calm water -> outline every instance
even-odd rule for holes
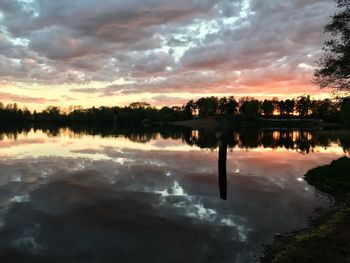
[[[307,170],[348,154],[350,145],[348,132],[340,131],[325,132],[289,131],[249,131],[219,133],[172,129],[162,130],[149,130],[85,128],[63,128],[6,130],[0,133],[0,262],[252,262],[261,255],[263,244],[271,242],[275,233],[282,233],[303,227],[316,208],[327,207],[330,203],[301,178]]]

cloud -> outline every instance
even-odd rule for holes
[[[203,1],[189,0],[172,1],[168,0],[141,0],[119,1],[105,0],[97,1],[67,0],[55,1],[35,0],[31,1],[5,0],[0,2],[0,75],[5,82],[38,83],[50,89],[51,84],[68,84],[73,86],[70,92],[96,94],[103,96],[137,94],[147,92],[163,94],[170,93],[244,93],[265,92],[270,94],[294,92],[297,86],[301,91],[317,92],[311,85],[312,67],[319,56],[321,47],[324,40],[323,26],[335,10],[333,0],[309,1],[296,0],[291,2],[246,0],[207,0]],[[76,87],[93,81],[103,83],[107,88],[97,89]],[[125,79],[125,85],[113,85],[118,79]],[[261,92],[261,86],[270,87]],[[311,67],[299,67],[304,64]]]
[[[32,97],[17,95],[4,92],[0,92],[0,100],[20,102],[25,103],[34,103],[38,104],[50,102],[57,102],[57,100],[53,100],[44,98],[36,97]]]
[[[151,98],[154,104],[159,105],[165,106],[172,105],[183,105],[187,102],[188,98],[181,97],[177,97],[164,95],[159,95]]]
[[[69,92],[80,93],[88,93],[86,94],[93,93],[99,93],[100,91],[100,89],[94,88],[73,88],[69,90],[71,91]]]

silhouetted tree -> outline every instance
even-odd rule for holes
[[[280,115],[284,115],[286,112],[286,106],[285,101],[281,100],[278,102],[278,110]]]
[[[312,110],[315,117],[323,120],[332,122],[340,120],[339,119],[339,115],[337,109],[337,104],[328,99],[324,99],[326,100],[322,100],[314,101],[313,106],[313,110]]]
[[[346,97],[348,98],[343,98],[340,103],[340,110],[341,118],[343,122],[346,126],[350,126],[350,97]]]
[[[238,103],[233,96],[228,97],[224,97],[220,99],[212,96],[198,99],[197,101],[190,100],[182,107],[175,106],[171,107],[167,106],[158,109],[145,102],[136,102],[124,107],[110,107],[102,106],[98,108],[93,107],[85,109],[79,106],[73,106],[63,110],[56,106],[49,106],[40,112],[35,111],[32,113],[25,107],[21,108],[16,104],[6,104],[0,103],[0,122],[22,122],[71,123],[96,123],[106,125],[144,125],[170,122],[174,121],[191,119],[198,112],[200,117],[216,116],[218,115],[229,117],[234,121],[247,120],[253,120],[263,113],[264,115],[269,116],[275,112],[281,115],[285,114],[290,115],[295,112],[298,112],[300,116],[311,116],[333,122],[347,122],[349,98],[344,98],[339,102],[327,99],[323,100],[311,100],[309,96],[302,96],[297,99],[297,103],[292,99],[278,101],[276,97],[271,100],[266,99],[262,102],[252,97],[242,97]]]
[[[149,103],[145,102],[134,102],[132,103],[128,106],[132,109],[142,109],[149,108],[152,106]]]
[[[318,67],[315,71],[315,80],[322,88],[327,87],[337,90],[342,91],[350,92],[350,0],[336,0],[337,4],[337,7],[341,9],[338,13],[332,16],[332,21],[325,26],[325,32],[330,32],[333,38],[325,42],[323,50],[324,50],[324,54],[318,62]]]
[[[239,104],[240,113],[244,115],[244,117],[248,119],[255,119],[260,112],[261,104],[261,102],[253,98],[247,97],[243,97],[245,98],[241,98]]]
[[[274,110],[274,105],[272,101],[271,100],[267,100],[265,99],[262,104],[262,110],[264,114],[265,115],[269,116],[273,114]]]
[[[227,111],[227,107],[228,101],[226,97],[223,97],[219,99],[219,104],[218,106],[219,114],[224,115],[226,115]]]
[[[212,96],[212,97],[201,98],[198,100],[197,100],[196,104],[199,111],[199,115],[200,117],[204,117],[213,116],[217,114],[218,110],[219,103],[218,98]]]
[[[309,114],[309,111],[311,107],[311,102],[309,94],[308,96],[302,96],[298,97],[296,104],[296,109],[300,116],[304,117],[305,116]]]
[[[193,100],[189,100],[191,101],[188,101],[184,107],[184,112],[186,119],[192,119],[197,107],[195,102]]]
[[[234,116],[237,112],[237,108],[238,104],[236,100],[235,100],[233,96],[231,96],[228,98],[224,97],[219,99],[219,107],[218,105],[219,110],[219,114],[227,116]]]
[[[289,115],[293,114],[293,113],[295,109],[295,101],[293,98],[292,100],[288,99],[286,100],[285,101],[285,111],[287,115]]]
[[[272,99],[273,109],[274,107],[273,111],[278,110],[279,106],[279,99],[277,97],[273,97]]]
[[[233,96],[230,96],[228,99],[226,113],[228,116],[232,116],[236,114],[237,113],[238,103]]]

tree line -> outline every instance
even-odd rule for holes
[[[40,112],[30,112],[27,107],[20,108],[16,103],[4,105],[0,102],[0,122],[39,122],[72,123],[116,123],[120,125],[134,124],[163,123],[184,120],[190,120],[195,118],[218,117],[232,118],[234,120],[255,120],[260,117],[269,118],[276,118],[321,119],[327,122],[342,122],[348,125],[350,124],[350,97],[334,100],[329,99],[319,100],[311,99],[309,95],[292,99],[280,100],[276,98],[261,100],[256,99],[252,97],[243,97],[237,100],[232,96],[219,98],[212,96],[189,101],[181,107],[177,106],[157,108],[145,102],[136,102],[124,107],[107,107],[103,106],[98,108],[94,107],[85,109],[79,106],[74,106],[67,109],[62,109],[56,106],[49,106]]]
[[[216,115],[229,116],[234,116],[238,115],[244,119],[255,119],[260,116],[271,117],[276,116],[286,118],[315,118],[330,122],[337,122],[346,121],[347,114],[350,114],[349,108],[350,102],[350,98],[344,98],[336,100],[327,99],[319,100],[311,99],[309,95],[305,96],[301,96],[295,99],[278,100],[278,98],[259,100],[252,97],[241,97],[238,101],[233,97],[224,97],[219,99],[216,97],[211,97],[201,98],[196,101],[191,100],[184,106],[184,110],[188,118],[198,115],[200,117],[207,117]]]

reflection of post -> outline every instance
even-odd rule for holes
[[[227,196],[227,172],[226,168],[227,156],[227,142],[226,138],[224,134],[223,133],[220,137],[219,146],[218,169],[219,173],[219,183],[220,195],[221,199],[226,200]]]

